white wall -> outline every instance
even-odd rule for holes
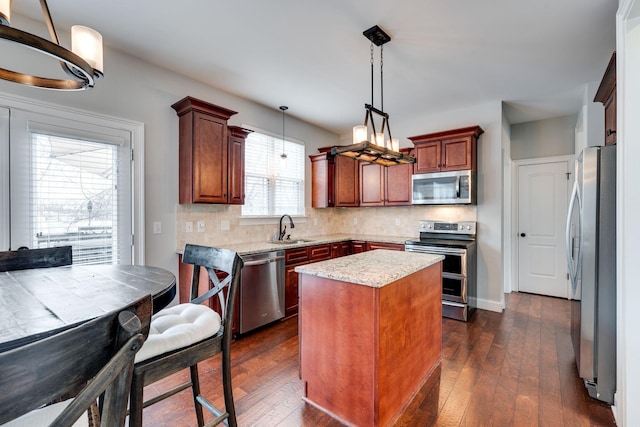
[[[569,155],[573,154],[575,149],[575,131],[577,115],[568,115],[559,117],[515,124],[511,125],[511,140],[510,147],[512,160]],[[602,115],[599,120],[602,124]]]

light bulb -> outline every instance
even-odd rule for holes
[[[367,127],[363,125],[358,125],[353,127],[353,144],[355,144],[366,141],[367,137]]]
[[[79,25],[75,25],[71,27],[72,43],[72,52],[84,59],[89,65],[101,75],[103,74],[103,54],[102,37],[100,33],[90,28]]]

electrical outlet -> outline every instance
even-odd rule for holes
[[[316,218],[314,218],[314,226],[317,226],[318,224],[318,219]]]
[[[353,219],[353,224],[356,225],[358,224],[358,219],[359,218],[355,217]]]
[[[396,218],[395,220],[395,224],[396,226],[400,226],[401,223],[400,218]]]
[[[221,231],[228,231],[230,228],[230,224],[228,220],[222,220],[220,224],[220,227]]]
[[[156,234],[161,234],[162,232],[161,222],[157,221],[155,222],[153,222],[153,233]]]
[[[200,232],[204,232],[205,230],[205,222],[201,220],[197,222],[197,231]]]
[[[192,221],[188,221],[187,223],[186,221],[186,232],[188,233],[192,233],[193,231],[193,223]]]

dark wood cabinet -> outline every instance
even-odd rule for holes
[[[342,156],[333,156],[327,151],[312,155],[310,155],[312,175],[312,207],[316,208],[337,207],[355,207],[359,206],[359,176],[358,161],[348,157]]]
[[[237,126],[229,126],[228,129],[228,184],[228,204],[244,204],[245,194],[244,157],[245,155],[245,143],[246,137],[253,131]]]
[[[297,266],[313,262],[325,260],[331,258],[331,244],[325,244],[289,249],[285,250],[285,317],[289,317],[298,313],[298,273],[294,270]]]
[[[404,245],[402,244],[391,243],[381,242],[367,242],[366,245],[366,250],[368,251],[378,249],[383,249],[400,251],[404,251]]]
[[[351,242],[351,252],[354,254],[363,252],[367,250],[366,247],[366,241],[361,241],[355,240]]]
[[[386,206],[411,205],[411,179],[413,172],[413,164],[404,164],[386,167],[376,164],[364,162],[360,162],[360,206]]]
[[[610,60],[594,99],[594,102],[602,102],[605,112],[605,133],[604,137],[605,145],[614,145],[617,141],[617,108],[616,104],[617,100],[616,89],[616,53],[614,52]]]
[[[179,203],[183,204],[198,203],[229,204],[229,175],[230,169],[229,134],[227,124],[228,119],[237,112],[190,97],[186,97],[172,105],[179,118]],[[237,174],[239,162],[237,150],[239,146],[233,145],[231,156],[233,172]],[[244,191],[239,191],[239,183],[235,177],[231,179],[234,190],[243,196]],[[233,203],[239,202],[236,193]],[[236,145],[238,136],[232,137]]]
[[[336,258],[344,256],[351,254],[351,242],[347,241],[331,243],[331,257]]]
[[[414,169],[414,174],[462,170],[477,170],[477,139],[484,131],[478,126],[464,128],[409,137],[415,146],[413,154],[416,158]]]

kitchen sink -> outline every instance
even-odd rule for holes
[[[314,240],[304,239],[290,239],[288,240],[284,239],[286,240],[273,240],[269,243],[290,245],[301,244],[311,242],[315,241]]]

